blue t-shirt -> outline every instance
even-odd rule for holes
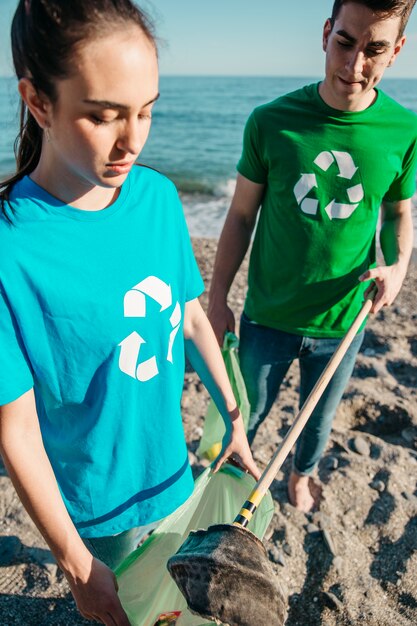
[[[185,501],[193,487],[180,411],[185,361],[183,335],[184,304],[202,293],[203,283],[196,264],[178,195],[173,184],[162,175],[143,166],[134,167],[121,189],[117,200],[105,210],[91,212],[75,209],[57,200],[27,177],[15,185],[11,197],[13,225],[0,218],[0,405],[9,403],[33,387],[44,444],[68,510],[81,536],[105,536],[162,518]]]

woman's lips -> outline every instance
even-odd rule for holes
[[[120,163],[111,163],[107,164],[107,168],[117,174],[124,174],[129,172],[132,167],[134,163],[135,162],[124,162]]]

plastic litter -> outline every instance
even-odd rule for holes
[[[239,340],[234,333],[229,332],[225,335],[222,353],[229,379],[239,408],[241,412],[246,431],[248,426],[250,408],[245,385],[240,368],[238,353]],[[209,404],[205,418],[203,434],[197,452],[198,458],[205,458],[211,461],[217,457],[221,450],[223,437],[225,433],[225,427],[223,419],[212,399]]]

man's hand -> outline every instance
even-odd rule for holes
[[[104,624],[107,626],[130,626],[130,623],[118,597],[117,592],[117,580],[112,570],[99,560],[91,557],[91,564],[84,572],[80,572],[76,575],[65,574],[79,611],[84,618]]]
[[[215,334],[218,343],[221,348],[223,345],[225,333],[229,331],[235,333],[235,318],[233,312],[224,300],[222,303],[210,300],[208,308],[207,315]]]
[[[257,480],[260,478],[261,472],[253,459],[245,431],[242,416],[236,407],[237,416],[234,420],[232,416],[231,428],[225,434],[221,451],[214,463],[214,472],[215,474],[230,457],[239,465],[246,470]]]
[[[382,307],[391,305],[399,293],[406,274],[413,247],[412,203],[410,198],[404,200],[392,202],[384,200],[381,206],[382,211],[380,237],[381,248],[386,265],[377,267],[367,271],[359,277],[360,281],[374,280],[378,289],[372,306],[371,313],[377,313]],[[371,286],[365,292],[365,297],[370,293]]]
[[[371,313],[376,313],[385,306],[390,306],[394,301],[400,290],[406,274],[406,268],[398,264],[394,264],[389,266],[380,266],[367,271],[358,278],[362,282],[373,280],[377,286],[378,290],[373,302]],[[366,298],[372,289],[373,285],[370,285],[365,292],[364,297]]]

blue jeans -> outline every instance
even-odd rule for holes
[[[300,369],[300,395],[299,404],[301,408],[340,342],[340,338],[316,338],[292,334],[258,324],[252,321],[243,313],[240,326],[240,340],[239,353],[241,370],[244,378],[251,407],[248,436],[251,445],[258,429],[265,419],[278,395],[280,386],[293,360],[298,358]],[[330,434],[333,418],[352,373],[357,355],[364,337],[363,331],[355,337],[304,428],[297,442],[293,463],[294,470],[301,475],[308,475],[314,470],[325,448]]]
[[[133,528],[115,535],[109,536],[89,538],[82,538],[84,543],[94,557],[99,559],[109,567],[114,570],[132,551],[136,549],[142,538],[159,525],[160,521]]]

